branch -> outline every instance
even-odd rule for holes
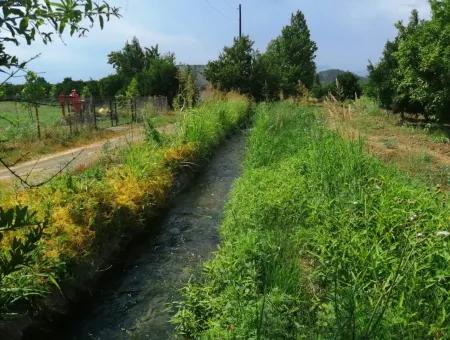
[[[23,186],[30,189],[39,187],[44,185],[48,183],[58,176],[68,168],[85,150],[82,150],[77,154],[69,161],[58,171],[54,174],[45,180],[38,183],[33,184],[28,181],[28,179],[38,162],[36,162],[29,173],[24,177],[20,175],[12,168],[15,165],[8,164],[4,159],[0,157],[0,164],[4,166]],[[14,163],[17,164],[17,162]]]
[[[20,72],[20,71],[24,71],[26,69],[26,65],[38,58],[41,54],[40,53],[36,55],[21,63],[17,65],[15,65],[16,69],[13,71],[9,73],[5,71],[1,70],[1,72],[9,74],[8,75],[8,76],[5,80],[0,83],[0,87],[6,84],[11,78],[16,77],[16,74]]]

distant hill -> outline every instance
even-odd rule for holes
[[[323,84],[327,84],[335,82],[337,76],[343,73],[345,73],[345,71],[338,69],[331,69],[327,70],[318,72],[319,78],[321,83]]]
[[[183,68],[190,67],[193,71],[196,77],[196,82],[199,89],[204,89],[207,87],[208,83],[203,73],[205,69],[206,65],[178,65],[179,68]]]
[[[346,71],[338,69],[328,69],[330,70],[326,70],[318,72],[319,78],[321,83],[323,84],[327,84],[335,82],[338,75],[339,75],[348,71]],[[365,80],[368,78],[360,76],[356,73],[355,73],[359,78],[361,80]]]

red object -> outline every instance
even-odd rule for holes
[[[60,94],[58,98],[59,100],[59,104],[63,107],[65,104],[66,100],[66,96],[62,93],[63,94]]]
[[[72,107],[74,112],[77,113],[81,112],[81,108],[82,104],[80,98],[80,97],[76,90],[74,88],[71,93],[69,97],[70,97]]]

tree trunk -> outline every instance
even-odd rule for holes
[[[39,115],[38,106],[35,106],[36,125],[37,127],[38,138],[41,139],[41,133],[40,124]]]

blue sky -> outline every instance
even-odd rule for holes
[[[97,79],[114,72],[112,67],[107,64],[107,54],[111,51],[120,49],[126,40],[136,35],[144,46],[159,44],[162,51],[175,52],[178,63],[203,64],[217,56],[225,45],[229,45],[238,30],[238,15],[237,8],[240,1],[243,6],[243,31],[255,41],[255,45],[260,51],[264,50],[268,42],[279,34],[282,27],[288,23],[292,12],[299,9],[305,13],[313,38],[317,43],[319,48],[316,61],[320,68],[340,68],[360,73],[365,71],[368,60],[376,61],[380,55],[386,40],[395,36],[394,22],[408,18],[413,7],[419,9],[422,17],[429,17],[428,0],[231,0],[114,0],[109,2],[121,7],[123,16],[120,20],[115,19],[106,26],[105,30],[93,29],[88,37],[79,39],[64,36],[62,40],[56,39],[52,45],[37,44],[30,46],[22,45],[10,49],[23,59],[42,52],[42,56],[31,65],[31,69],[40,73],[51,82],[59,81],[68,75],[74,79]]]

